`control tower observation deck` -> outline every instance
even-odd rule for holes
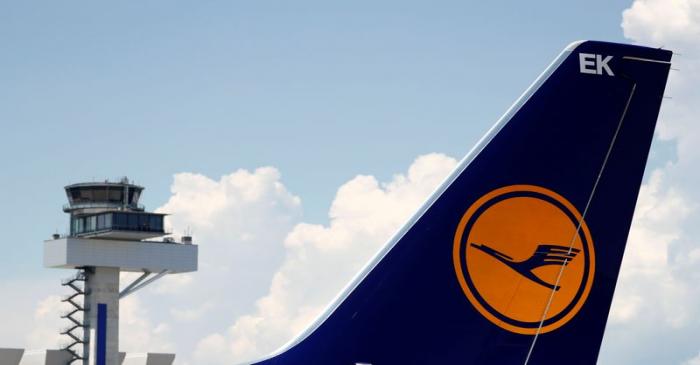
[[[130,183],[125,179],[118,183],[109,182],[99,183],[81,183],[70,185],[65,188],[69,203],[63,206],[63,211],[71,214],[70,231],[70,236],[79,237],[89,237],[139,239],[137,240],[159,237],[165,235],[163,220],[165,214],[145,212],[145,208],[138,203],[144,188]]]
[[[193,244],[191,236],[183,236],[180,242],[168,236],[164,226],[164,213],[147,212],[138,202],[144,187],[133,184],[125,178],[118,182],[94,182],[73,184],[65,187],[69,203],[63,207],[63,211],[70,214],[70,233],[64,236],[54,235],[52,239],[44,242],[44,266],[50,268],[77,269],[77,274],[62,283],[73,291],[63,300],[71,305],[71,310],[63,315],[69,325],[62,333],[68,341],[62,348],[72,356],[72,363],[78,361],[85,365],[119,365],[119,300],[165,275],[197,271],[198,247]],[[120,272],[141,272],[139,278],[120,289]]]

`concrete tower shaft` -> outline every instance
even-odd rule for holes
[[[90,309],[84,313],[88,330],[84,333],[86,342],[90,347],[88,353],[93,355],[88,360],[88,364],[119,364],[119,291],[120,269],[113,267],[92,267],[86,270],[86,285],[85,306]]]

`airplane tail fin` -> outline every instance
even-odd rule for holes
[[[667,50],[592,41],[572,43],[503,116],[440,187],[324,313],[306,332],[260,364],[538,364],[594,364],[597,358],[663,94],[673,54]]]

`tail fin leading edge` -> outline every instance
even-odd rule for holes
[[[480,142],[418,212],[310,329],[288,345],[285,349],[258,364],[538,364],[592,364],[596,362],[670,66],[671,51],[604,42],[586,41],[570,45]]]

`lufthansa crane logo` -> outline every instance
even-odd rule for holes
[[[513,185],[491,191],[471,205],[461,219],[454,238],[453,261],[458,280],[465,295],[478,312],[497,326],[514,333],[534,335],[541,325],[540,333],[550,332],[562,326],[574,317],[585,302],[590,291],[595,271],[595,259],[593,242],[588,228],[581,215],[573,205],[559,194],[541,187],[529,185]]]

